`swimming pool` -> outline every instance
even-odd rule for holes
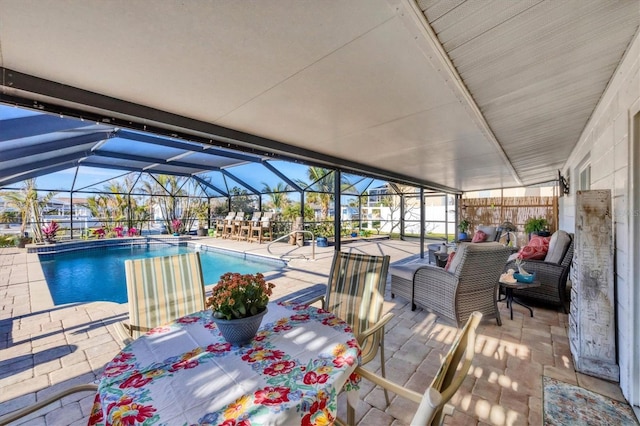
[[[124,260],[131,259],[171,255],[195,251],[187,246],[162,246],[134,247],[115,247],[99,250],[82,250],[48,256],[41,256],[40,261],[49,289],[55,305],[80,302],[107,301],[122,303],[127,302],[126,282],[124,266]],[[217,252],[201,251],[200,255],[205,285],[216,283],[224,272],[253,273],[281,269],[277,263],[246,260],[240,257]]]

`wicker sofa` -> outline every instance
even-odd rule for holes
[[[535,273],[536,280],[541,282],[540,287],[532,288],[524,290],[514,290],[514,296],[519,297],[524,297],[548,304],[558,305],[562,308],[564,313],[568,313],[567,307],[567,303],[569,299],[567,287],[567,280],[573,256],[574,248],[574,243],[573,234],[560,230],[553,234],[549,243],[549,249],[544,260],[526,260],[524,264],[524,269],[530,273]],[[507,263],[504,270],[512,269],[518,270],[514,260]]]
[[[461,243],[448,271],[442,268],[430,265],[426,265],[414,268],[410,266],[390,268],[392,296],[398,295],[412,301],[412,307],[420,306],[441,316],[455,323],[459,326],[463,325],[473,311],[482,312],[484,319],[495,318],[500,326],[501,322],[496,300],[498,281],[511,250],[497,243]]]

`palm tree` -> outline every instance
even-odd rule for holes
[[[108,202],[108,197],[104,194],[100,194],[100,195],[87,198],[87,205],[93,217],[101,221],[103,226],[107,226],[108,224],[109,211]]]
[[[160,213],[167,229],[171,229],[171,221],[177,218],[177,204],[175,196],[179,194],[183,182],[179,180],[176,176],[162,175],[157,175],[153,181],[144,181],[141,189],[150,196],[150,203],[160,206]]]
[[[113,224],[117,226],[123,224],[127,216],[128,204],[125,194],[128,193],[128,188],[126,188],[119,182],[114,182],[104,188],[106,194],[109,213]]]
[[[26,230],[27,223],[31,221],[31,229],[34,235],[35,241],[44,241],[40,226],[42,219],[43,210],[48,204],[51,199],[55,196],[57,192],[49,192],[41,198],[38,193],[35,179],[29,179],[24,181],[23,187],[19,192],[11,191],[2,193],[2,195],[7,201],[7,203],[15,208],[19,211],[21,218],[21,236],[23,236]]]
[[[270,198],[270,204],[273,209],[280,212],[289,204],[288,196],[286,192],[288,189],[287,185],[283,182],[279,182],[272,189],[267,183],[263,182],[263,187],[262,192],[267,194]]]
[[[333,171],[325,168],[310,166],[307,171],[308,179],[312,182],[311,186],[315,187],[317,192],[309,191],[307,196],[308,202],[320,204],[321,210],[321,220],[327,220],[330,205],[334,198],[335,174]],[[350,185],[348,179],[342,174],[340,185],[343,187]],[[300,186],[308,188],[304,181],[298,180],[297,182]]]
[[[23,191],[17,192],[10,191],[12,192],[4,192],[0,195],[6,199],[7,205],[14,207],[19,212],[21,221],[20,234],[22,236],[26,230],[26,226],[28,222],[29,207],[28,200],[25,193]]]
[[[196,181],[182,177],[178,177],[174,175],[156,175],[154,180],[150,181],[145,180],[142,184],[142,191],[150,196],[149,204],[159,206],[161,215],[167,229],[171,229],[171,221],[179,218],[182,224],[180,229],[189,230],[192,226],[196,218],[198,210],[204,202],[200,197],[190,197],[189,194],[194,194],[198,186]],[[187,184],[192,186],[187,190],[184,188]]]

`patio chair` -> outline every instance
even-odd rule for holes
[[[466,243],[460,243],[448,269],[428,265],[418,268],[415,272],[413,279],[413,302],[417,305],[422,307],[461,326],[466,322],[470,314],[474,311],[479,311],[487,318],[495,318],[498,325],[502,325],[496,299],[499,279],[512,249],[495,243]]]
[[[394,315],[388,312],[381,318],[390,257],[389,255],[379,256],[342,252],[335,252],[329,277],[326,294],[307,303],[313,303],[322,299],[323,309],[331,312],[348,323],[351,327],[362,349],[360,365],[364,365],[373,360],[380,348],[381,370],[383,376],[385,376],[384,341],[384,326]],[[388,405],[388,395],[385,389],[385,397]]]
[[[95,393],[98,389],[98,385],[94,383],[84,384],[74,386],[59,392],[51,396],[26,407],[4,415],[0,417],[0,426],[7,425],[40,409],[48,405],[60,400],[65,397],[72,394],[82,392],[91,392]]]
[[[178,318],[205,309],[205,292],[199,252],[140,259],[126,260],[125,266],[129,313],[129,322],[127,326],[130,336],[134,339],[155,327],[168,323]]]
[[[355,371],[363,378],[419,405],[410,424],[415,425],[443,425],[444,415],[453,413],[453,407],[446,404],[460,387],[465,379],[475,354],[475,348],[476,330],[482,317],[481,312],[473,312],[441,363],[440,369],[423,395],[419,393],[390,381],[361,367],[357,367]],[[354,410],[349,405],[349,411]],[[461,369],[457,368],[461,363]],[[350,416],[355,417],[352,413]]]

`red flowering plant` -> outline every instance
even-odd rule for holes
[[[99,238],[104,238],[106,233],[106,232],[103,228],[99,228],[93,231],[93,235],[96,235],[98,239]]]
[[[129,237],[133,237],[137,235],[138,234],[138,230],[134,227],[128,229],[128,235]]]
[[[265,310],[275,284],[266,282],[262,273],[254,274],[242,274],[229,272],[222,275],[218,283],[212,290],[212,294],[207,300],[206,306],[212,309],[215,318],[220,318],[229,320],[243,318],[253,316]]]
[[[113,228],[113,232],[115,232],[118,238],[119,237],[123,237],[123,227],[121,226],[117,226]]]
[[[51,241],[55,239],[57,231],[59,230],[59,226],[57,222],[53,221],[50,222],[50,223],[42,227],[41,230],[45,239],[48,241]]]
[[[176,218],[171,221],[173,233],[179,233],[182,225],[182,223],[180,219],[179,219]]]

